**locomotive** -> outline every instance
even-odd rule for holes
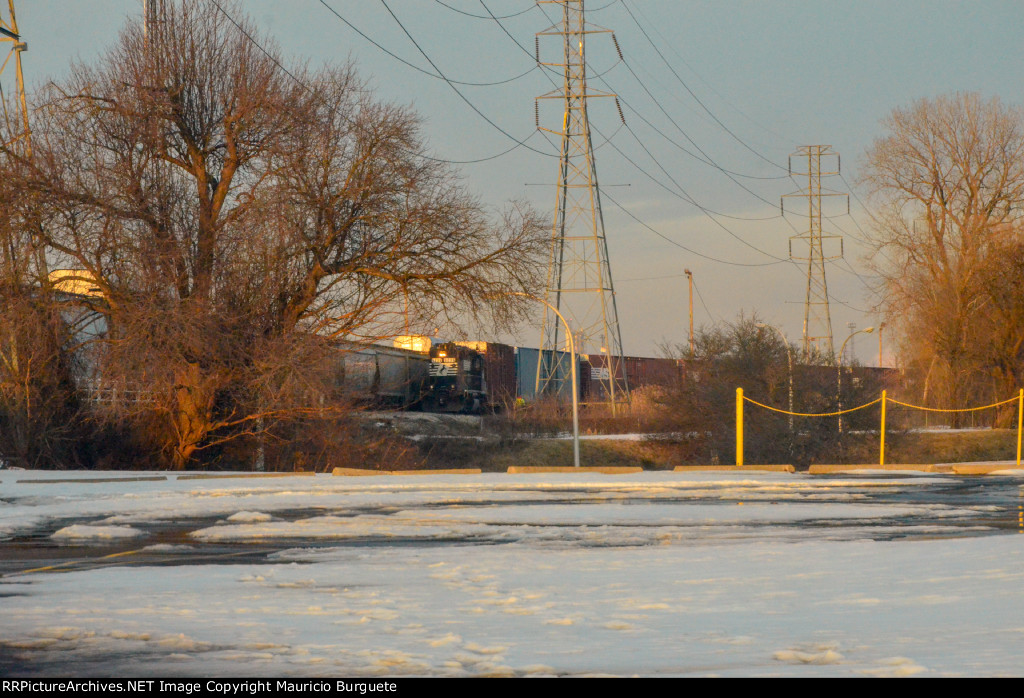
[[[429,364],[423,388],[421,407],[424,411],[437,412],[455,412],[479,414],[488,403],[488,393],[484,370],[484,361],[481,353],[469,347],[453,342],[446,342],[432,345],[429,352]]]

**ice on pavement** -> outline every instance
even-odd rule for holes
[[[1015,525],[1019,479],[1002,478],[965,500],[952,496],[962,481],[946,476],[813,476],[784,474],[660,473],[614,476],[585,474],[294,478],[37,483],[53,475],[25,472],[0,476],[0,535],[8,545],[52,545],[54,553],[93,550],[59,566],[3,563],[0,671],[20,675],[192,675],[535,676],[540,675],[977,676],[1022,674],[1024,617],[1019,598],[1024,572]]]

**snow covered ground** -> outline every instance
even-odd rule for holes
[[[1024,471],[976,478],[882,473],[830,476],[710,473],[585,474],[184,479],[88,482],[103,477],[163,476],[158,473],[53,473],[0,471],[0,671],[4,675],[328,676],[476,675],[977,676],[1024,674],[1024,536],[1017,531]]]

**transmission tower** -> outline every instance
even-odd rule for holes
[[[162,41],[167,21],[167,15],[164,0],[143,0],[144,20],[144,31],[147,49],[152,50],[159,46]]]
[[[537,128],[561,136],[561,149],[556,207],[552,232],[546,294],[547,301],[565,315],[572,330],[577,352],[602,354],[604,360],[592,370],[592,382],[602,386],[603,395],[596,395],[594,401],[622,402],[629,400],[629,390],[622,359],[622,344],[600,200],[597,174],[587,110],[588,97],[616,97],[612,94],[588,90],[586,75],[586,39],[589,34],[611,34],[610,30],[589,27],[584,20],[584,0],[540,0],[546,4],[555,4],[561,7],[561,23],[537,34],[537,61],[539,65],[554,67],[564,74],[563,87],[538,98],[561,100],[563,107],[562,125],[558,130],[542,127],[537,105]],[[540,356],[537,371],[537,394],[560,394],[570,375],[567,356],[559,353],[567,348],[557,316],[545,307]],[[561,61],[543,62],[540,55],[540,37],[561,36],[563,48]]]
[[[0,106],[2,110],[3,124],[0,136],[1,156],[27,161],[32,157],[31,131],[22,64],[22,54],[28,50],[28,45],[22,38],[18,28],[14,0],[8,0],[8,11],[5,16],[0,9],[0,55],[4,56],[0,68]],[[48,285],[48,268],[38,217],[6,205],[0,212],[0,224],[5,230],[0,258],[5,281],[16,282],[26,281],[33,276],[42,284]],[[4,89],[5,82],[10,82],[12,71],[15,85],[15,97],[10,100]]]
[[[790,257],[795,260],[807,262],[807,285],[803,329],[803,348],[805,356],[809,356],[813,348],[831,357],[834,353],[834,346],[826,276],[825,261],[843,257],[843,236],[822,233],[822,199],[828,197],[847,197],[847,212],[850,200],[847,194],[822,190],[822,177],[840,174],[840,156],[827,145],[800,146],[789,158],[789,175],[807,175],[807,190],[782,196],[784,212],[786,198],[805,198],[807,202],[808,232],[790,237]],[[839,241],[839,254],[825,255],[825,241]],[[804,171],[794,170],[794,157],[799,162],[807,161]],[[828,168],[823,170],[823,160]],[[794,253],[794,241],[798,243]]]
[[[27,49],[27,43],[22,40],[17,25],[14,0],[8,0],[9,11],[6,17],[0,14],[0,53],[7,46],[3,62],[0,66],[0,102],[2,106],[5,127],[3,145],[24,156],[31,156],[31,140],[28,109],[25,93],[22,66],[22,55]],[[9,104],[3,89],[3,77],[6,72],[9,76],[8,68],[12,66],[12,56],[16,85],[16,93],[13,104]],[[14,114],[10,113],[13,106]]]

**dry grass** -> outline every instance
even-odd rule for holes
[[[557,439],[540,437],[507,439],[427,438],[418,442],[428,468],[478,467],[487,472],[503,472],[512,466],[573,466],[573,451],[571,439]],[[580,442],[581,465],[597,467],[641,467],[648,470],[669,469],[682,462],[677,455],[677,446],[671,442],[656,440],[616,440],[588,439]]]
[[[920,463],[949,463],[1016,459],[1016,429],[981,429],[976,431],[944,432],[917,432],[887,437],[886,458],[887,462]],[[875,438],[877,455],[877,434]]]
[[[489,472],[504,472],[509,466],[572,466],[572,440],[538,437],[508,437],[500,438],[464,438],[424,439],[418,443],[427,468],[477,467]],[[948,433],[939,432],[887,434],[886,461],[890,463],[949,463],[1014,459],[1016,455],[1016,430],[980,430]],[[639,466],[649,470],[670,469],[678,465],[699,465],[710,464],[689,457],[690,449],[686,443],[668,439],[618,440],[587,439],[581,442],[581,464],[587,466]],[[847,436],[842,453],[831,454],[828,463],[875,463],[878,458],[879,438],[877,434],[863,433]]]
[[[612,406],[606,403],[581,404],[579,411],[580,434],[609,434],[644,433],[658,422],[659,411],[664,409],[655,401],[662,389],[651,386],[631,391],[631,403]],[[572,419],[571,403],[550,399],[531,403],[489,418],[487,428],[505,435],[521,435],[542,436],[571,431]]]

